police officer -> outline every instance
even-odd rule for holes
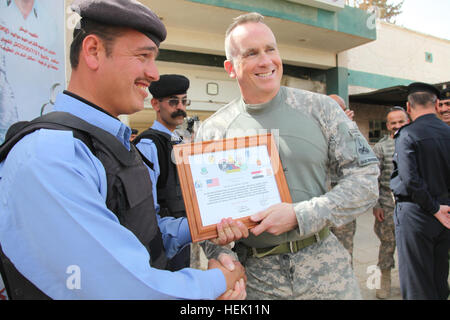
[[[244,271],[240,264],[234,264],[234,270],[230,271],[214,260],[210,261],[209,270],[203,271],[186,268],[177,272],[164,270],[167,260],[191,241],[186,219],[162,218],[156,215],[152,190],[155,179],[152,175],[150,161],[145,164],[136,149],[129,141],[131,130],[116,118],[121,114],[130,114],[143,109],[148,86],[159,78],[155,62],[159,46],[166,36],[166,28],[151,10],[134,0],[75,0],[71,8],[82,16],[79,30],[75,28],[70,57],[72,70],[68,89],[58,96],[52,112],[27,124],[0,148],[0,174],[0,216],[1,270],[7,285],[9,298],[21,299],[214,299],[218,297],[246,298],[243,281]]]
[[[395,265],[394,259],[395,245],[395,230],[393,218],[393,212],[395,207],[392,192],[390,188],[390,180],[393,169],[392,159],[394,154],[395,147],[394,134],[403,126],[409,123],[409,118],[407,112],[401,107],[397,106],[389,109],[386,118],[386,126],[390,134],[384,137],[375,145],[373,149],[379,161],[380,170],[379,183],[379,198],[376,205],[373,209],[373,215],[375,216],[374,229],[375,233],[380,240],[380,244],[378,258],[378,266],[381,271],[381,287],[375,291],[378,299],[385,299],[390,296],[391,282],[391,270]]]
[[[159,210],[159,216],[186,217],[185,207],[182,196],[180,184],[175,164],[172,160],[171,155],[173,150],[172,145],[181,142],[181,137],[177,135],[174,131],[178,125],[182,124],[186,115],[186,107],[190,105],[190,101],[187,97],[187,91],[189,87],[189,79],[182,75],[170,74],[161,75],[159,80],[151,83],[149,90],[152,95],[151,103],[156,113],[156,119],[151,128],[141,133],[134,141],[134,143],[146,158],[154,164],[154,168],[157,178],[157,191]],[[190,266],[190,247],[188,246],[169,261],[169,270],[175,271]]]
[[[396,200],[394,217],[395,231],[399,262],[399,274],[401,291],[404,299],[447,299],[449,292],[447,280],[449,271],[448,251],[450,244],[450,194],[450,127],[436,117],[437,98],[440,92],[433,86],[425,83],[416,82],[408,85],[408,95],[407,110],[413,122],[401,128],[395,136],[395,143],[394,168],[390,185]]]

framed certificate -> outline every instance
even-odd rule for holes
[[[272,134],[267,134],[185,144],[174,145],[174,159],[176,163],[192,239],[191,241],[196,242],[217,237],[217,224],[224,218],[230,217],[242,221],[249,229],[256,225],[248,217],[273,205],[282,202],[292,202],[280,160],[277,148]]]

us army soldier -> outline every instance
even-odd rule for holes
[[[247,293],[249,299],[361,299],[360,290],[350,263],[350,256],[334,235],[329,233],[329,223],[339,226],[349,222],[373,206],[378,196],[377,178],[379,173],[378,162],[370,147],[357,128],[333,100],[325,95],[280,86],[283,68],[275,37],[271,30],[263,21],[263,17],[256,12],[238,16],[226,32],[225,47],[227,59],[223,65],[230,77],[237,80],[242,96],[220,109],[200,126],[197,136],[197,140],[210,140],[234,137],[275,130],[279,131],[279,153],[293,202],[276,204],[250,217],[259,224],[252,229],[250,237],[238,241],[234,248],[241,261],[245,264],[247,277]],[[338,183],[331,191],[327,192],[327,179],[328,167],[332,161],[336,161],[342,174]],[[205,242],[204,246],[207,256],[220,256],[231,251]]]
[[[391,270],[395,265],[394,259],[395,245],[395,229],[393,217],[395,204],[390,185],[390,180],[393,169],[393,157],[395,149],[395,145],[394,134],[403,126],[409,123],[409,118],[405,110],[400,107],[393,107],[388,111],[386,126],[390,133],[378,142],[373,149],[380,163],[379,192],[380,192],[377,204],[373,209],[373,213],[375,217],[374,230],[381,243],[379,248],[378,265],[381,271],[382,276],[381,281],[381,287],[376,292],[376,296],[380,299],[385,299],[390,296],[391,278]]]

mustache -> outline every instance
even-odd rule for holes
[[[181,116],[186,117],[187,115],[187,113],[183,110],[180,109],[176,111],[171,114],[171,117],[174,118]]]

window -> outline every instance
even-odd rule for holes
[[[369,142],[371,143],[375,143],[379,141],[382,137],[389,134],[389,132],[386,127],[386,121],[384,120],[370,120],[369,123]]]

